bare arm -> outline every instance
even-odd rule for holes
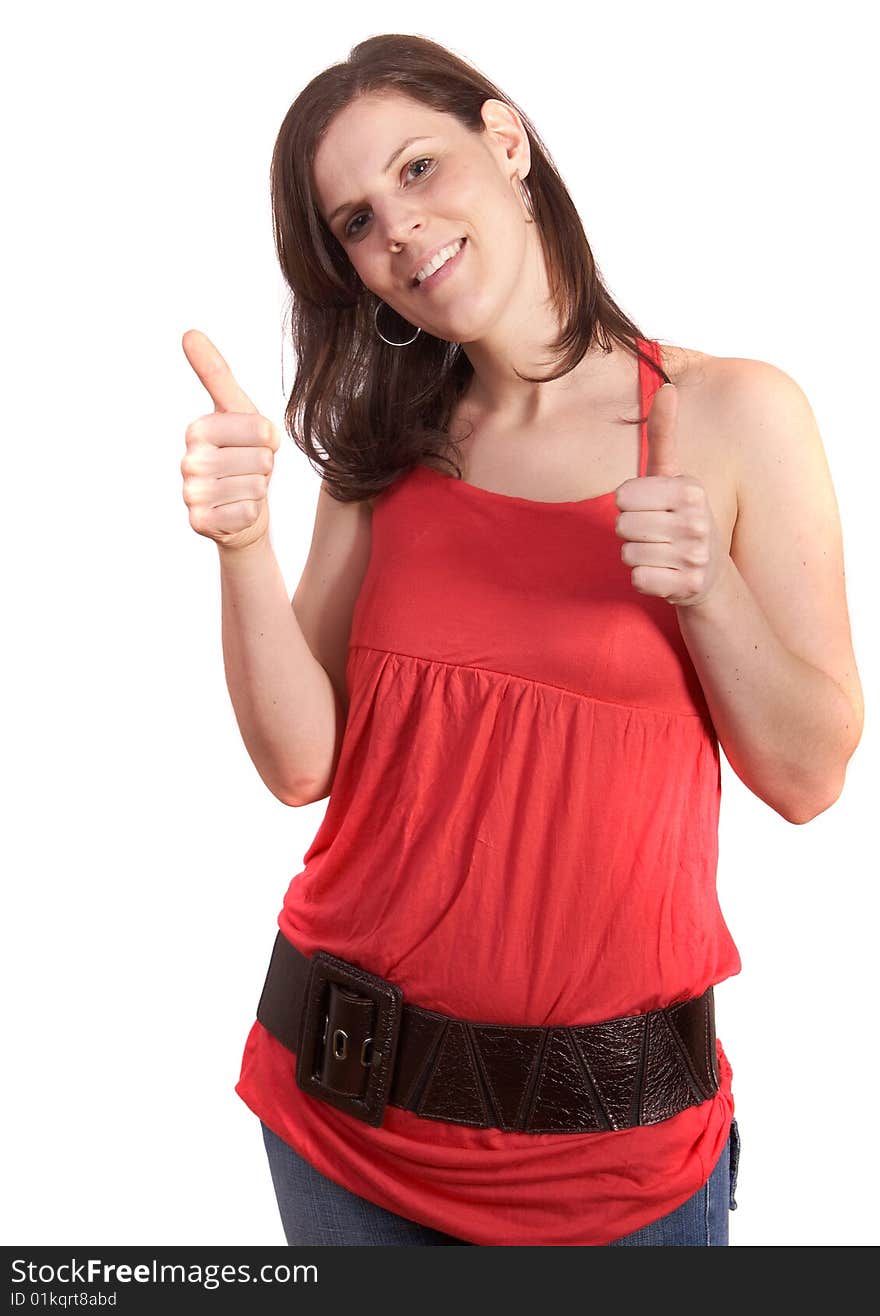
[[[347,719],[346,662],[354,608],[369,558],[372,536],[372,506],[369,500],[359,503],[339,503],[321,485],[309,553],[293,601],[288,600],[282,575],[268,537],[244,550],[220,550],[223,609],[223,648],[227,682],[242,737],[260,776],[276,797],[294,806],[325,798],[331,790]]]
[[[186,452],[181,462],[184,498],[194,531],[217,542],[220,558],[222,605],[222,641],[226,680],[241,735],[261,779],[280,801],[296,806],[326,796],[332,784],[347,718],[346,662],[352,615],[371,547],[372,500],[340,504],[321,484],[309,556],[292,604],[288,601],[285,584],[270,541],[267,491],[280,441],[277,429],[244,392],[214,344],[199,330],[188,330],[181,341],[185,355],[214,403],[214,412],[198,418],[186,428]]]
[[[332,778],[345,723],[345,710],[326,670],[312,653],[287,594],[285,582],[268,537],[243,549],[219,549],[222,603],[222,641],[226,681],[242,738],[258,773],[270,791],[281,801],[293,806],[310,801],[314,779]]]
[[[847,765],[863,733],[864,702],[852,644],[846,595],[842,535],[835,492],[816,419],[804,394],[792,378],[769,363],[734,358],[725,365],[723,414],[739,456],[738,512],[728,564],[715,590],[700,606],[678,608],[679,625],[707,697],[712,718],[730,764],[745,784],[789,821],[803,824],[828,808],[841,795]]]

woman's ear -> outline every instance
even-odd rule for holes
[[[488,98],[481,107],[481,115],[485,125],[495,144],[503,150],[506,161],[514,165],[522,177],[526,176],[530,163],[530,149],[527,134],[516,111],[509,105],[495,98]]]

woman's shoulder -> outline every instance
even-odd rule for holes
[[[773,397],[787,386],[790,394],[797,390],[797,385],[784,372],[771,363],[752,358],[719,356],[695,349],[658,343],[663,367],[667,375],[679,390],[680,415],[684,420],[685,413],[693,420],[719,434],[725,429],[741,427],[742,400],[754,397],[759,403],[764,397],[772,404]]]
[[[717,402],[724,391],[750,377],[759,379],[763,377],[769,380],[782,373],[770,363],[748,358],[718,356],[696,349],[658,342],[663,368],[673,383],[704,399],[713,399]]]
[[[729,421],[731,400],[736,394],[743,367],[760,364],[735,358],[719,356],[697,349],[662,343],[659,346],[662,365],[668,377],[678,390],[679,426],[694,428],[703,434],[707,443],[713,435],[721,443]]]
[[[663,343],[658,341],[658,345],[663,368],[671,382],[677,386],[694,386],[699,383],[706,384],[707,372],[711,371],[713,363],[722,359],[697,349]]]

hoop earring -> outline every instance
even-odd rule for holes
[[[519,184],[520,192],[528,217],[526,222],[530,223],[535,222],[534,208],[531,196],[523,179],[516,175]]]
[[[384,336],[379,328],[378,323],[378,313],[381,306],[386,304],[380,300],[376,304],[374,311],[374,322],[376,330],[380,338],[389,345],[397,347],[408,345],[415,341],[421,331],[421,327],[416,327],[416,331],[411,339],[400,342],[394,342]]]

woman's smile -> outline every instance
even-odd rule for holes
[[[415,290],[425,292],[430,291],[452,275],[462,262],[467,239],[463,237],[459,240],[461,244],[457,252],[443,263],[440,268],[435,270],[426,278],[415,285]]]

